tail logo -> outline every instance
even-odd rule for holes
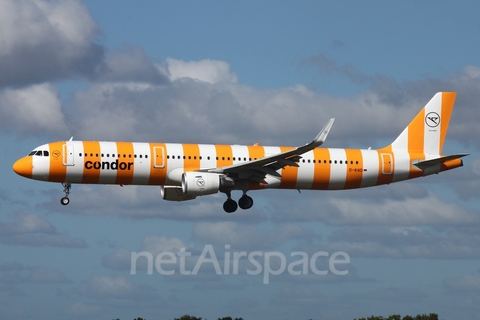
[[[426,115],[425,122],[429,127],[433,128],[437,127],[440,123],[440,116],[435,112],[430,112]]]

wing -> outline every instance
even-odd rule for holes
[[[282,176],[276,171],[287,166],[298,166],[297,162],[301,159],[301,155],[318,147],[325,141],[335,119],[333,117],[311,142],[303,146],[297,147],[291,150],[244,163],[224,167],[199,170],[203,172],[220,173],[226,174],[236,180],[247,180],[259,184],[261,183],[266,184],[265,178],[267,174],[280,178]]]

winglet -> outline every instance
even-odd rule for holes
[[[335,120],[335,118],[331,118],[329,121],[310,144],[314,147],[317,147],[321,145],[326,139],[328,135],[330,130],[332,127]]]

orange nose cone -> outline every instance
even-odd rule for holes
[[[25,157],[16,161],[13,165],[13,171],[19,175],[23,176],[24,177],[31,178],[32,176],[32,157]]]

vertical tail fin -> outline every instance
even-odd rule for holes
[[[417,115],[391,145],[392,150],[408,150],[409,153],[414,153],[440,155],[442,150],[448,127],[456,96],[456,92],[438,92]]]

